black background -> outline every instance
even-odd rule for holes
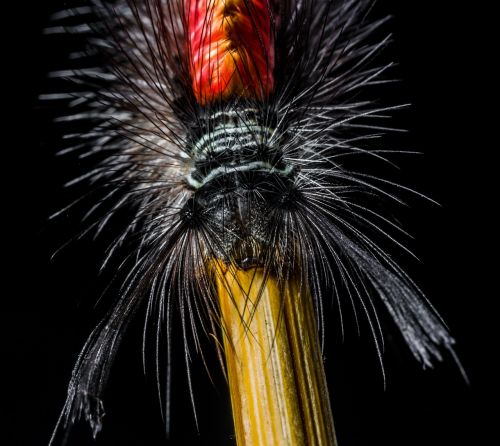
[[[327,368],[340,446],[369,445],[478,445],[490,443],[486,402],[491,389],[485,376],[495,352],[485,345],[490,335],[484,318],[498,297],[487,289],[488,262],[481,248],[489,245],[487,222],[482,211],[486,186],[483,182],[487,154],[495,148],[486,142],[484,110],[478,99],[484,97],[482,49],[476,38],[482,31],[473,11],[457,8],[455,1],[415,2],[380,0],[375,14],[389,13],[394,16],[388,27],[394,32],[393,57],[401,63],[396,72],[403,82],[392,93],[399,102],[412,102],[412,107],[395,118],[396,124],[411,130],[401,141],[405,148],[424,152],[423,156],[398,159],[405,184],[431,196],[443,206],[437,207],[420,200],[411,200],[411,209],[400,212],[404,224],[416,238],[408,243],[422,261],[405,264],[446,320],[457,341],[457,350],[472,383],[466,386],[450,356],[430,371],[421,371],[393,331],[388,334],[385,361],[388,385],[385,391],[368,330],[364,330],[359,340],[354,329],[348,330],[344,344],[334,326],[328,329]],[[75,196],[61,186],[78,167],[73,159],[54,158],[54,143],[59,136],[36,97],[47,87],[46,72],[60,61],[61,48],[55,48],[40,34],[50,12],[65,4],[61,1],[13,3],[3,16],[4,45],[3,68],[6,123],[3,153],[8,157],[3,167],[5,215],[4,246],[6,280],[2,295],[2,368],[8,372],[3,382],[6,427],[0,434],[6,445],[46,445],[64,400],[67,382],[78,351],[103,308],[93,308],[107,278],[96,278],[104,244],[100,241],[75,243],[50,262],[50,254],[76,231],[79,223],[68,217],[56,223],[47,223],[48,216]],[[143,378],[139,353],[140,324],[133,325],[115,365],[105,399],[106,413],[104,428],[95,445],[165,445],[165,441],[153,384]],[[171,444],[232,445],[232,428],[227,396],[222,378],[215,372],[215,386],[209,382],[199,360],[195,359],[193,365],[200,434],[196,433],[181,360],[175,372]],[[87,426],[78,426],[70,440],[69,445],[93,444]]]

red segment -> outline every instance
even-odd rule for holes
[[[191,72],[193,90],[196,98],[201,105],[232,97],[241,97],[265,99],[273,89],[274,49],[271,21],[271,8],[268,0],[186,0],[188,7],[188,25]]]

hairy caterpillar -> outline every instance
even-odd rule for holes
[[[67,98],[76,110],[61,120],[89,119],[97,124],[91,132],[75,135],[75,147],[103,159],[84,179],[101,186],[100,199],[89,212],[97,217],[89,229],[103,230],[110,218],[127,208],[129,223],[106,254],[106,260],[128,239],[135,243],[129,260],[132,267],[117,305],[90,337],[75,368],[63,414],[70,423],[83,414],[97,434],[101,427],[102,393],[113,357],[130,316],[141,306],[147,306],[149,323],[166,331],[167,351],[170,340],[169,324],[173,317],[181,319],[187,359],[190,337],[196,346],[203,332],[218,332],[218,312],[209,264],[213,258],[247,267],[258,264],[282,281],[297,273],[312,291],[318,321],[324,321],[323,301],[333,295],[337,300],[365,312],[378,347],[380,336],[374,300],[378,297],[400,329],[414,356],[426,366],[440,356],[439,346],[452,350],[453,339],[417,288],[376,240],[384,238],[398,244],[388,230],[395,227],[379,209],[368,206],[374,193],[395,200],[389,183],[346,168],[343,160],[353,154],[382,157],[368,146],[384,129],[378,120],[398,106],[378,106],[371,100],[360,97],[366,89],[381,82],[387,66],[372,62],[387,42],[370,40],[384,22],[366,19],[371,1],[239,2],[245,18],[249,18],[250,32],[238,53],[244,55],[226,80],[217,74],[212,88],[197,78],[196,42],[203,39],[211,19],[202,21],[201,34],[190,40],[191,10],[197,7],[208,17],[216,13],[217,2],[149,1],[93,2],[88,6],[66,11],[54,18],[63,24],[52,29],[89,34],[90,47],[108,62],[104,67],[75,69],[52,74],[73,80],[79,88],[74,92],[51,96],[56,99]],[[268,14],[263,26],[254,3]],[[65,26],[65,21],[77,17],[79,24]]]

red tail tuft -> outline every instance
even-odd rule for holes
[[[186,0],[188,5],[190,58],[193,91],[198,102],[203,105],[232,97],[240,97],[265,99],[273,89],[274,49],[272,26],[271,7],[268,0]]]

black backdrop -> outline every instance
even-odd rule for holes
[[[478,249],[486,231],[481,222],[481,182],[484,144],[477,125],[481,109],[477,104],[479,60],[478,46],[473,40],[476,25],[470,11],[458,11],[454,2],[411,2],[380,0],[375,13],[387,12],[395,16],[389,26],[394,33],[393,57],[401,63],[396,74],[404,81],[392,91],[395,99],[414,104],[395,118],[395,123],[411,130],[401,141],[406,148],[424,152],[423,156],[398,159],[404,182],[440,202],[441,208],[414,199],[410,210],[402,210],[401,219],[416,239],[409,244],[423,262],[408,262],[406,266],[443,315],[457,341],[457,351],[472,382],[467,387],[450,357],[432,371],[420,371],[394,332],[388,332],[385,362],[388,383],[385,391],[369,334],[366,329],[359,340],[354,329],[349,331],[343,344],[335,327],[329,327],[326,363],[340,446],[369,445],[460,445],[489,443],[483,396],[479,390],[486,379],[486,324],[481,321],[493,298],[484,285],[486,271]],[[2,300],[2,363],[9,376],[3,382],[6,427],[0,434],[8,445],[46,445],[64,400],[66,385],[78,351],[103,308],[93,309],[107,278],[96,278],[103,247],[101,241],[76,243],[51,262],[50,254],[76,231],[79,223],[68,217],[57,223],[47,223],[47,216],[74,196],[61,186],[75,166],[74,159],[55,159],[53,144],[58,136],[36,98],[46,87],[46,72],[60,58],[61,48],[52,48],[40,34],[49,14],[66,1],[12,3],[3,16],[4,45],[3,62],[6,122],[3,153],[8,157],[3,169],[5,210],[4,249],[6,266]],[[117,359],[105,397],[106,413],[104,428],[95,443],[99,445],[159,445],[165,443],[154,387],[143,378],[139,352],[140,324],[133,324]],[[222,378],[215,372],[215,386],[209,382],[199,360],[193,362],[196,399],[200,426],[197,434],[191,411],[182,360],[175,369],[171,444],[232,445],[232,428],[227,395]],[[76,427],[69,445],[93,445],[87,426]]]

